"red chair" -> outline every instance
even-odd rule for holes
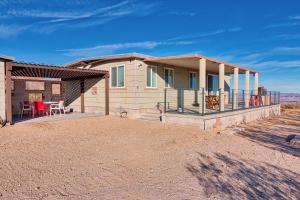
[[[34,109],[33,118],[35,114],[35,112],[38,112],[36,113],[38,116],[41,110],[42,112],[42,116],[44,116],[45,108],[43,101],[37,101],[39,102],[34,102]]]

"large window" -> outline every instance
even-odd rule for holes
[[[147,87],[149,88],[153,88],[157,87],[157,67],[152,66],[148,66],[147,69]]]
[[[195,72],[189,72],[189,88],[192,89],[196,89],[197,87],[197,73]]]
[[[121,88],[125,87],[125,73],[124,68],[126,67],[122,66],[118,66],[116,67],[112,67],[111,70],[111,87]]]
[[[165,87],[168,88],[173,87],[174,85],[174,70],[169,68],[165,68],[164,75],[165,83]]]

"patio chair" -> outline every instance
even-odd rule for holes
[[[53,111],[58,111],[61,116],[62,112],[64,115],[65,113],[64,101],[62,100],[57,104],[51,104],[50,107],[50,116],[52,115]]]
[[[23,117],[23,115],[25,111],[28,111],[29,114],[32,110],[32,109],[30,105],[29,101],[22,101],[24,102],[20,102],[21,111],[20,116],[21,120]]]
[[[42,116],[44,116],[45,111],[45,107],[43,101],[36,101],[38,102],[34,102],[34,112],[36,112],[36,113],[38,116],[40,112],[42,112]],[[33,118],[35,114],[35,113],[33,113]]]

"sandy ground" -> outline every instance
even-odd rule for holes
[[[291,146],[285,141],[285,137],[290,134],[300,134],[300,111],[289,111],[281,117],[252,123],[246,126],[241,126],[241,131],[226,130],[220,134],[214,133],[203,133],[195,127],[189,127],[169,125],[109,117],[96,117],[64,121],[22,124],[0,129],[0,199],[156,199],[300,199],[300,148]]]

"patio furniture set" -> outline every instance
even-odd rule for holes
[[[44,101],[36,101],[31,103],[28,101],[23,101],[21,104],[21,110],[20,117],[22,120],[24,113],[24,112],[28,112],[28,114],[31,114],[33,118],[37,116],[40,116],[40,113],[43,117],[46,113],[46,116],[51,116],[51,115],[59,113],[60,115],[65,113],[64,101],[62,100],[58,102]]]

